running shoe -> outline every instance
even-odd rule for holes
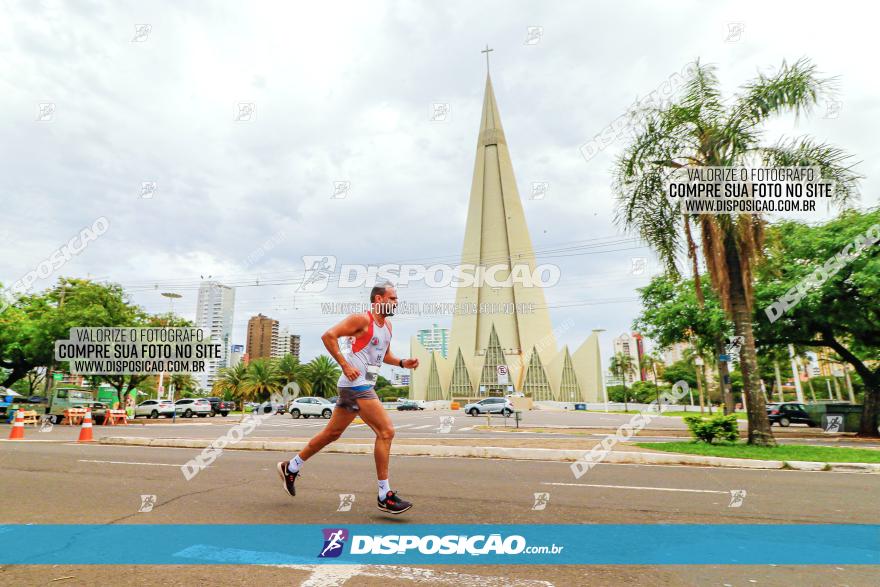
[[[398,497],[394,491],[388,491],[384,500],[377,499],[378,509],[388,513],[397,515],[405,512],[412,508],[413,504]]]
[[[289,461],[284,461],[277,463],[277,470],[283,481],[285,491],[291,496],[296,496],[295,485],[295,481],[299,474],[300,473],[292,473],[288,471]]]

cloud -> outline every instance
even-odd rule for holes
[[[173,288],[185,295],[175,308],[193,317],[200,274],[248,285],[237,292],[235,343],[243,341],[247,317],[262,311],[303,334],[303,355],[315,355],[326,320],[285,287],[256,286],[273,276],[297,274],[302,254],[332,254],[347,262],[376,262],[458,256],[461,250],[485,74],[484,44],[492,44],[492,77],[532,238],[539,251],[560,243],[615,235],[609,169],[622,141],[586,162],[577,148],[695,56],[716,64],[727,91],[754,76],[756,70],[807,54],[827,73],[842,75],[841,116],[779,121],[770,133],[814,134],[851,151],[863,161],[865,205],[876,204],[877,145],[863,123],[878,118],[872,54],[859,45],[875,37],[872,21],[814,3],[795,12],[757,1],[710,7],[692,2],[675,10],[660,2],[630,6],[498,2],[266,4],[214,3],[210,11],[168,2],[157,4],[5,4],[0,26],[0,79],[6,107],[1,111],[0,192],[6,237],[0,262],[0,282],[13,282],[83,226],[103,215],[111,220],[111,230],[65,267],[63,273],[104,278],[126,284],[136,301],[152,311],[164,311],[166,302],[155,292]],[[645,249],[562,258],[563,284],[546,292],[555,324],[572,317],[574,338],[602,326],[614,334],[628,329],[639,304],[564,306],[572,302],[632,297],[649,276],[630,276],[631,257],[652,255]],[[433,320],[401,320],[396,332],[403,354],[408,336]],[[281,232],[289,236],[252,263],[247,259],[268,237]],[[744,22],[743,36],[737,43],[725,43],[728,22]],[[448,122],[431,122],[431,107],[435,103],[449,103]],[[546,199],[528,200],[532,182],[550,182]],[[234,120],[241,103],[253,104],[256,114],[249,123]],[[537,45],[524,44],[528,26],[543,26],[543,37]],[[52,121],[36,122],[40,102],[56,105]],[[330,199],[338,180],[352,184],[346,199]],[[139,197],[143,182],[157,182],[151,199]],[[146,39],[135,42],[136,24],[150,24]]]

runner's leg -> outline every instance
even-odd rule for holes
[[[378,480],[388,480],[390,451],[392,442],[395,434],[394,427],[386,410],[378,399],[369,399],[357,399],[359,410],[359,414],[364,421],[376,434],[374,449],[377,476]]]
[[[312,437],[306,446],[300,452],[298,456],[305,461],[318,452],[327,445],[338,439],[353,420],[357,414],[342,407],[337,407],[333,412],[331,417],[324,429],[316,435]]]

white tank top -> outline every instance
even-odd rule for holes
[[[367,313],[370,323],[366,332],[358,337],[353,337],[352,349],[344,355],[347,362],[359,371],[359,376],[354,380],[350,380],[343,372],[338,381],[338,387],[368,389],[376,385],[379,367],[383,364],[384,357],[389,348],[392,336],[390,323],[387,317],[383,326],[376,324],[371,313]]]

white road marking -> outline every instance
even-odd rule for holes
[[[433,585],[450,585],[458,587],[553,587],[553,583],[541,580],[517,579],[507,576],[478,575],[420,567],[413,567],[390,565],[355,565],[273,564],[262,561],[271,560],[295,560],[301,558],[281,553],[266,552],[229,548],[225,548],[202,544],[196,544],[177,552],[172,556],[221,562],[225,564],[240,563],[312,572],[310,576],[300,583],[300,587],[339,587],[352,577],[366,577],[397,580],[395,584],[402,582]]]
[[[676,492],[689,492],[700,493],[729,494],[729,491],[691,489],[633,486],[611,485],[572,483],[549,482],[543,482],[542,485],[565,486],[585,487],[606,488],[641,490],[665,491]]]
[[[459,428],[458,430],[459,432],[472,430],[476,427],[472,426],[470,426],[468,427]]]
[[[150,466],[164,466],[177,467],[179,468],[183,465],[177,464],[158,463],[142,462],[114,461],[104,460],[93,460],[79,459],[78,462],[96,463],[117,464],[129,465]]]
[[[431,428],[433,425],[434,424],[430,424],[426,425],[416,426],[412,428],[410,429],[412,430],[418,430],[427,428]]]
[[[357,424],[349,426],[349,428],[358,428],[365,427],[368,425],[364,424]]]
[[[349,579],[359,575],[363,565],[340,565],[332,564],[317,567],[306,580],[301,583],[299,587],[341,587]]]

